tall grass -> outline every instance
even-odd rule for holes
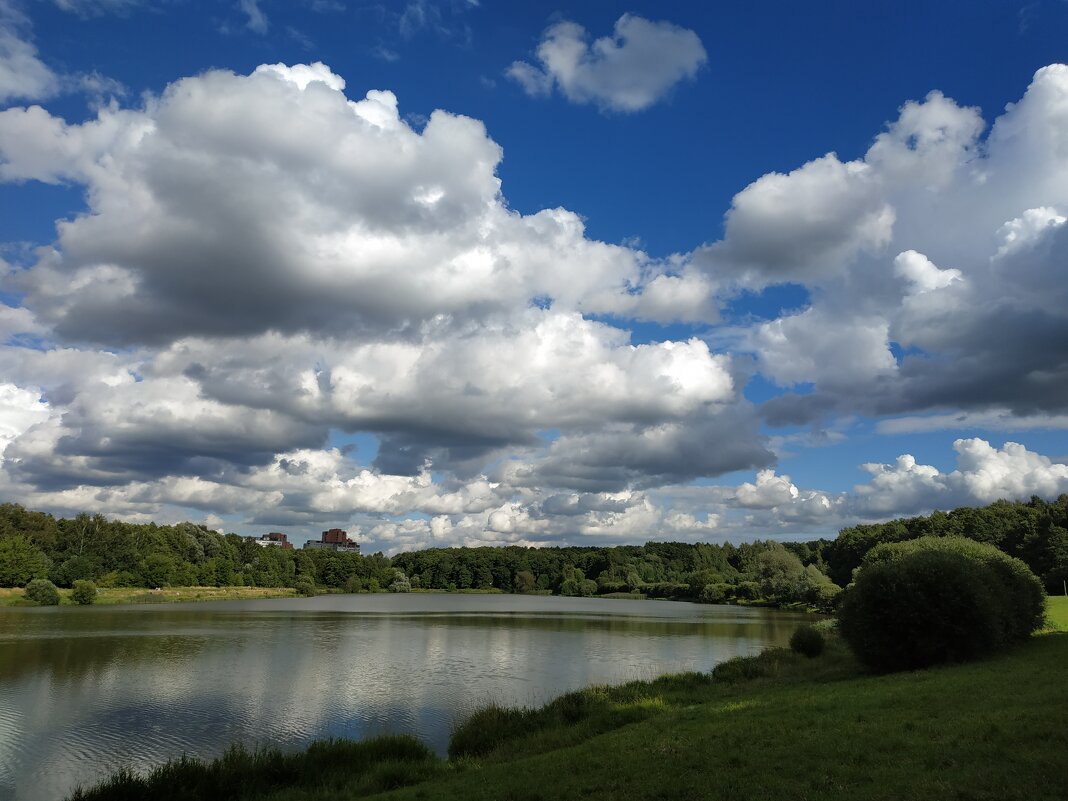
[[[143,775],[124,768],[91,789],[77,788],[68,801],[223,801],[258,798],[285,788],[306,788],[344,790],[349,797],[357,797],[400,787],[425,780],[440,768],[440,762],[424,744],[410,736],[384,736],[363,741],[333,739],[315,742],[304,752],[284,753],[274,747],[250,750],[241,745],[232,746],[218,758],[208,762],[186,756],[168,762]]]
[[[695,690],[711,683],[711,676],[701,673],[685,673],[664,676],[649,682],[637,681],[618,686],[596,686],[565,694],[538,708],[506,706],[491,704],[479,709],[454,729],[447,748],[450,760],[483,756],[522,742],[522,751],[529,753],[559,747],[648,717],[670,706],[686,702]]]

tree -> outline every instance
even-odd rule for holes
[[[812,607],[820,611],[832,612],[843,589],[835,584],[814,565],[810,564],[805,567],[805,573],[802,599]]]
[[[25,594],[28,599],[40,605],[59,605],[60,601],[60,596],[54,584],[46,579],[33,579],[26,585]]]
[[[516,592],[523,593],[527,593],[532,591],[536,588],[535,578],[532,572],[528,570],[523,570],[516,573],[515,580],[515,586]]]
[[[0,504],[0,538],[19,534],[28,538],[32,543],[46,552],[56,545],[58,533],[57,521],[49,514],[27,510],[18,504]]]
[[[758,582],[760,586],[762,596],[767,600],[780,604],[800,600],[807,586],[805,569],[797,556],[778,543],[769,543],[769,548],[759,555],[756,561]]]
[[[168,586],[175,583],[171,580],[178,562],[170,554],[157,552],[149,554],[142,563],[140,571],[147,586],[154,587]]]
[[[69,587],[76,581],[80,579],[91,579],[96,575],[98,569],[88,557],[82,555],[78,555],[52,566],[48,577],[59,586]]]
[[[31,579],[43,579],[47,577],[50,561],[44,553],[25,536],[21,535],[0,538],[0,586],[7,587],[25,586]]]
[[[561,583],[559,591],[561,595],[570,596],[579,596],[584,594],[582,584],[587,579],[580,569],[572,567],[566,567],[563,573],[563,580]],[[594,592],[596,592],[596,583],[594,583]]]
[[[401,570],[396,570],[393,581],[390,583],[388,588],[390,592],[399,593],[406,593],[411,591],[411,584],[407,576]]]

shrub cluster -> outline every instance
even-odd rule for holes
[[[798,627],[790,637],[789,646],[792,652],[811,658],[817,657],[823,653],[825,646],[825,640],[823,634],[811,624],[805,624]]]
[[[797,656],[786,648],[768,648],[755,655],[735,657],[720,663],[714,667],[711,674],[714,681],[731,684],[752,681],[757,679],[778,677],[798,663]]]
[[[92,604],[96,601],[97,589],[95,583],[89,580],[84,580],[80,579],[74,581],[71,595],[71,599],[76,603],[82,605],[88,605]]]
[[[45,579],[33,579],[25,586],[25,597],[39,605],[59,605],[60,601],[60,597],[57,588],[52,582]]]
[[[847,591],[839,613],[839,630],[860,660],[877,672],[919,668],[940,663],[965,661],[985,656],[1028,637],[1044,620],[1044,592],[1038,579],[1023,563],[989,546],[962,538],[927,537],[904,542],[879,545],[865,559],[852,587]]]

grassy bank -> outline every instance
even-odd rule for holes
[[[289,588],[229,587],[166,587],[158,590],[143,588],[100,588],[95,605],[140,604],[273,598],[295,597],[296,592]],[[0,588],[0,606],[34,606],[32,602],[25,600],[23,588]],[[69,589],[59,589],[61,605],[73,605]]]
[[[1068,632],[1068,596],[1055,596],[1047,599],[1047,625],[1050,630],[1055,631]]]
[[[840,642],[833,641],[824,655],[810,660],[780,649],[723,664],[712,674],[685,674],[615,687],[597,687],[568,694],[539,709],[486,708],[461,725],[453,736],[451,761],[437,759],[398,738],[387,738],[394,746],[370,746],[321,778],[294,768],[286,775],[297,779],[268,782],[247,778],[233,786],[249,788],[245,795],[164,796],[162,790],[210,773],[212,769],[178,762],[163,771],[153,798],[241,797],[272,801],[338,801],[357,798],[421,801],[452,799],[531,801],[558,799],[724,799],[969,799],[973,801],[1061,799],[1068,797],[1068,683],[1061,680],[1068,665],[1068,598],[1052,598],[1048,630],[1008,654],[973,664],[882,676],[865,675]],[[259,762],[266,776],[287,758],[276,754]],[[118,793],[83,798],[113,799],[143,797]],[[249,764],[247,754],[234,764]]]

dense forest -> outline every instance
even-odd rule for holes
[[[324,550],[291,550],[273,547],[265,548],[235,534],[223,535],[191,522],[168,526],[110,521],[100,515],[81,514],[71,519],[57,519],[46,513],[29,511],[14,503],[0,505],[0,586],[21,586],[33,578],[47,578],[63,588],[82,578],[91,580],[101,587],[228,586],[297,587],[303,580],[317,586],[357,591],[388,586],[396,576],[389,559],[380,554],[368,556]]]
[[[962,536],[994,546],[1024,561],[1052,592],[1068,578],[1068,494],[1054,501],[998,502],[982,508],[969,508],[843,529],[835,539],[781,543],[770,540],[737,545],[649,542],[641,546],[528,548],[522,547],[445,548],[403,553],[393,557],[327,551],[265,548],[234,534],[223,535],[188,522],[169,526],[125,523],[87,514],[64,520],[14,504],[0,504],[0,586],[24,586],[30,579],[45,578],[64,588],[83,578],[103,587],[212,586],[315,587],[349,591],[490,590],[588,596],[627,593],[710,602],[762,602],[780,605],[798,603],[829,609],[868,551],[881,542],[898,542],[926,536]]]

